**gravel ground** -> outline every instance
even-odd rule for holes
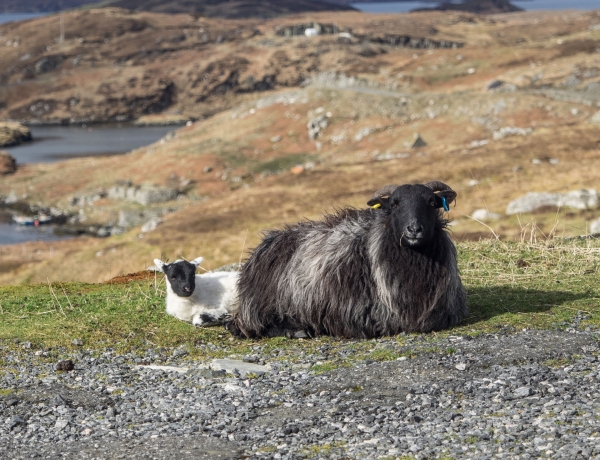
[[[327,345],[320,347],[318,355],[302,356],[300,362],[276,361],[277,352],[266,354],[258,344],[249,360],[271,363],[272,371],[260,376],[206,378],[201,371],[180,372],[149,368],[139,362],[187,367],[194,365],[178,350],[148,350],[145,357],[119,356],[112,352],[99,354],[83,350],[70,356],[76,365],[72,372],[57,372],[53,352],[25,348],[19,351],[0,350],[5,365],[0,372],[0,458],[139,459],[145,458],[168,459],[251,459],[266,458],[389,459],[405,456],[417,458],[551,458],[580,459],[600,458],[600,372],[597,333],[572,329],[566,331],[507,331],[470,338],[458,336],[434,340],[421,336],[409,337],[402,346],[393,339],[373,340],[373,347],[401,352],[411,351],[413,357],[384,362],[360,361],[353,367],[315,374],[307,369],[312,364],[352,353],[350,345],[332,354]]]

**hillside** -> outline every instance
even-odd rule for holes
[[[54,12],[73,9],[80,7],[119,7],[137,11],[145,11],[163,13],[195,14],[210,17],[218,17],[234,19],[261,18],[277,17],[294,13],[328,11],[343,11],[354,10],[350,5],[341,5],[319,0],[240,0],[236,1],[226,0],[108,0],[101,1],[95,0],[4,0],[0,6],[0,13],[23,12]]]
[[[344,11],[355,10],[350,6],[339,5],[319,0],[229,0],[211,0],[207,1],[195,0],[108,0],[101,3],[102,6],[118,7],[138,11],[178,14],[184,13],[201,15],[207,17],[216,17],[234,19],[261,18],[273,18],[296,13],[334,11]]]
[[[76,8],[86,4],[97,3],[97,0],[3,0],[0,5],[0,13],[14,13],[37,12],[55,12],[63,10]]]
[[[464,33],[446,24],[442,15],[424,14],[416,21],[404,15],[390,16],[383,29],[372,16],[359,13],[338,13],[334,25],[328,12],[266,21],[254,20],[241,21],[150,13],[134,13],[124,9],[106,8],[64,14],[64,41],[60,42],[60,19],[58,15],[0,26],[0,46],[4,47],[0,59],[0,119],[50,123],[104,122],[134,120],[144,115],[167,112],[181,114],[182,118],[201,119],[269,90],[300,86],[314,74],[323,71],[340,72],[356,76],[373,74],[374,67],[388,51],[389,40],[415,39],[415,46],[449,46],[464,39]],[[326,34],[306,41],[294,36],[316,21],[333,31],[352,30],[353,39],[338,38],[337,34]],[[385,81],[384,75],[374,76],[378,81]]]
[[[169,80],[178,91],[170,110],[190,118],[212,110],[213,115],[179,130],[155,144],[119,157],[84,159],[45,165],[22,165],[16,173],[0,181],[0,196],[13,193],[26,201],[54,207],[87,219],[86,224],[106,224],[121,210],[144,209],[138,205],[100,195],[119,180],[158,185],[186,184],[179,199],[159,206],[174,209],[154,231],[142,233],[139,225],[109,239],[83,238],[55,243],[33,243],[2,247],[0,283],[8,284],[62,280],[98,281],[148,267],[154,257],[168,258],[205,256],[208,269],[236,261],[260,240],[259,232],[345,205],[362,207],[375,189],[386,183],[442,180],[458,191],[458,205],[450,211],[453,238],[458,241],[491,237],[532,241],[587,234],[590,222],[600,216],[600,209],[545,208],[534,213],[506,216],[507,203],[531,191],[564,192],[597,187],[600,177],[600,137],[593,121],[600,99],[600,59],[596,49],[600,34],[599,12],[522,13],[485,17],[461,13],[435,13],[375,17],[345,12],[335,19],[340,28],[352,29],[354,38],[281,36],[288,25],[307,23],[308,17],[242,23],[238,34],[257,28],[254,36],[196,47],[174,47],[150,59],[137,51],[117,66],[115,53],[128,56],[126,35],[111,34],[114,49],[97,44],[98,67],[67,68],[22,84],[15,78],[12,88],[63,79],[63,87],[36,98],[78,95],[81,102],[68,110],[102,109],[120,104],[130,110],[131,102],[118,84],[124,81],[140,105],[143,93]],[[101,36],[126,23],[170,24],[169,34],[184,24],[193,24],[194,18],[108,10],[77,15],[83,23],[87,14],[112,15],[112,25],[101,22],[89,35]],[[390,44],[401,39],[393,34],[401,28],[413,36],[462,43],[463,47],[422,49]],[[276,75],[271,90],[241,91],[240,82],[261,81],[265,74]],[[211,33],[225,33],[234,24],[216,19],[200,23]],[[499,219],[481,222],[470,217],[481,207],[499,215]],[[22,103],[26,114],[34,104],[12,99],[4,113],[9,114]],[[418,132],[428,145],[413,150],[408,144]],[[234,79],[225,63],[241,62],[247,60]],[[66,113],[66,104],[56,104],[51,114]],[[309,138],[308,123],[319,126],[315,138]],[[99,75],[112,85],[100,92]],[[329,16],[311,15],[311,19],[325,24]],[[199,103],[193,92],[211,95]],[[139,34],[166,33],[153,28]],[[53,18],[43,18],[39,24],[51,25]],[[19,68],[21,61],[13,58],[9,65]],[[214,61],[224,63],[219,72]]]
[[[437,6],[432,8],[421,8],[413,11],[460,11],[478,14],[496,14],[522,11],[524,10],[512,4],[507,0],[467,0],[461,3],[443,2]]]

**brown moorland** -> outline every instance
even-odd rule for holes
[[[458,204],[450,213],[456,224],[451,228],[456,242],[494,235],[508,239],[539,239],[586,234],[589,221],[600,216],[600,210],[555,210],[504,218],[483,224],[468,217],[478,207],[503,214],[509,201],[533,190],[558,192],[595,187],[600,176],[600,127],[590,122],[600,103],[600,12],[571,12],[559,11],[481,17],[462,13],[425,13],[391,16],[370,16],[353,13],[334,16],[338,27],[352,29],[353,39],[325,35],[318,37],[281,37],[276,28],[315,20],[325,22],[332,16],[311,15],[264,22],[236,22],[241,31],[255,28],[261,32],[241,41],[212,43],[203,50],[174,50],[164,53],[165,60],[113,67],[110,47],[93,50],[107,50],[105,65],[95,71],[111,73],[148,72],[150,82],[194,65],[190,56],[204,52],[213,59],[227,59],[226,70],[239,58],[249,62],[237,77],[238,84],[251,75],[258,82],[268,70],[277,69],[277,83],[268,91],[241,92],[237,86],[224,86],[221,93],[205,86],[208,102],[194,102],[184,77],[175,82],[178,98],[171,106],[194,119],[208,116],[202,107],[213,109],[214,115],[177,131],[173,137],[122,156],[80,159],[51,164],[22,165],[15,174],[0,182],[0,194],[26,194],[28,200],[67,209],[72,196],[111,186],[118,179],[165,185],[172,175],[194,181],[185,200],[175,203],[182,209],[165,217],[156,230],[142,234],[138,228],[108,239],[83,238],[53,243],[30,243],[0,248],[0,283],[12,284],[75,280],[97,282],[146,268],[155,256],[164,259],[205,257],[207,269],[239,260],[260,239],[260,231],[305,218],[317,218],[325,211],[347,205],[362,207],[373,191],[383,184],[443,180],[459,192]],[[390,45],[391,35],[401,32],[416,37],[434,37],[465,44],[459,49],[419,49]],[[110,213],[119,209],[120,203],[106,199],[84,208],[91,221],[106,222]],[[163,16],[110,10],[96,14],[161,23]],[[64,95],[79,90],[105,107],[108,99],[90,90],[92,84],[81,78],[81,86],[69,86]],[[322,115],[329,123],[314,141],[308,137],[307,123]],[[418,132],[428,145],[413,150],[407,145]],[[523,129],[524,135],[494,136],[506,127]],[[56,80],[74,78],[78,72],[56,70]],[[6,105],[4,116],[19,108],[16,98]],[[190,21],[194,18],[164,16],[164,21]],[[64,108],[48,117],[71,117]],[[228,21],[214,21],[212,27],[231,27]],[[19,86],[16,71],[7,78]],[[281,65],[269,67],[276,55]],[[134,119],[139,113],[126,112]]]

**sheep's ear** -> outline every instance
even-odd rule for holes
[[[204,261],[203,257],[199,257],[195,259],[190,262],[195,265],[197,267]]]
[[[164,262],[158,259],[154,259],[154,264],[162,271],[165,264]]]
[[[367,203],[368,206],[374,209],[388,209],[389,200],[389,196],[382,196],[380,197],[374,197],[370,199]]]
[[[438,208],[442,208],[442,207],[446,208],[449,205],[456,199],[457,195],[457,193],[453,190],[448,189],[450,190],[446,190],[435,192],[437,207]],[[445,198],[446,204],[446,206],[444,206],[443,199],[444,198]]]

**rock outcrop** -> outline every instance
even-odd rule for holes
[[[122,184],[118,184],[108,189],[107,196],[111,199],[119,199],[138,203],[145,206],[152,204],[170,201],[176,199],[178,195],[178,190],[173,188],[144,185],[136,185],[129,183],[124,183]]]
[[[13,174],[16,170],[16,160],[9,153],[4,151],[0,151],[0,175]]]
[[[0,147],[6,147],[18,145],[33,140],[29,128],[18,123],[6,122],[0,122]]]
[[[562,193],[531,192],[510,202],[507,207],[506,214],[510,215],[522,213],[532,212],[541,208],[550,207],[565,207],[583,210],[586,209],[595,208],[598,204],[598,194],[596,190],[592,189],[583,189]]]

